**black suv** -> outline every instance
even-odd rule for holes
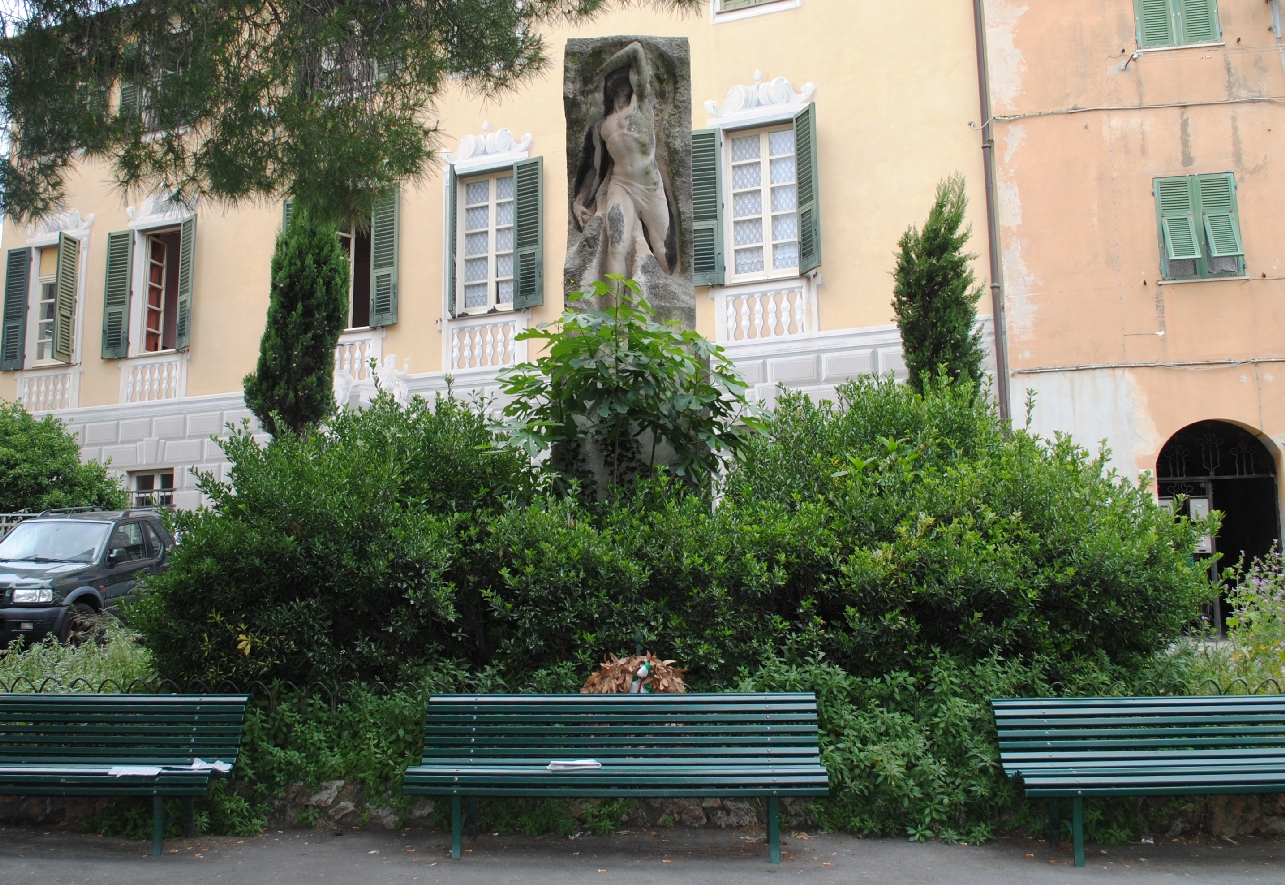
[[[85,616],[111,609],[134,589],[140,577],[164,570],[174,542],[154,509],[138,509],[112,512],[93,510],[50,511],[20,522],[0,543],[0,651],[20,635],[29,645],[52,633],[64,642],[77,640],[86,629]]]

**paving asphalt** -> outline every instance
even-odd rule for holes
[[[144,883],[244,883],[250,885],[425,883],[592,883],[621,882],[749,885],[760,882],[893,883],[969,885],[1107,882],[1285,883],[1285,840],[1090,847],[1087,868],[1072,867],[1069,846],[1050,850],[1046,843],[1008,839],[982,846],[918,844],[888,839],[864,839],[828,834],[783,838],[783,862],[771,867],[761,835],[723,830],[679,830],[579,838],[490,836],[465,841],[466,855],[457,862],[449,857],[447,835],[422,831],[395,833],[348,830],[340,838],[327,831],[273,832],[245,839],[204,837],[166,841],[164,856],[150,857],[149,844],[40,828],[0,826],[0,885],[38,885]]]

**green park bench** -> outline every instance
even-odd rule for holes
[[[187,834],[192,835],[194,797],[207,795],[211,777],[228,772],[238,757],[248,697],[227,695],[200,696],[165,695],[0,693],[0,794],[32,796],[153,796],[153,854],[160,854],[166,821],[163,810],[164,797],[184,797]]]
[[[1060,817],[1059,798],[1072,797],[1071,826],[1076,866],[1084,866],[1082,799],[1087,796],[1158,796],[1269,793],[1285,792],[1285,696],[1130,697],[1035,699],[992,699],[1003,771],[1021,785],[1029,798],[1050,798],[1050,843],[1057,844],[1064,821]]]
[[[471,829],[476,829],[476,797],[616,798],[625,797],[765,797],[770,862],[779,863],[779,798],[816,797],[828,794],[828,775],[819,758],[816,700],[812,693],[720,693],[714,694],[520,695],[449,695],[432,697],[428,703],[422,763],[405,772],[405,794],[452,797],[452,856],[460,858],[463,823],[461,800],[468,798]]]

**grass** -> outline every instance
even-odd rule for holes
[[[0,690],[30,690],[33,686],[37,689],[51,681],[70,691],[96,692],[109,680],[120,688],[106,685],[107,691],[126,690],[134,680],[154,680],[157,676],[152,668],[149,653],[139,640],[139,635],[109,616],[102,616],[103,620],[96,641],[74,646],[61,645],[53,636],[27,647],[21,639],[15,640],[0,656]]]

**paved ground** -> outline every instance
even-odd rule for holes
[[[1071,866],[1068,846],[1052,851],[1043,843],[1005,840],[979,848],[827,835],[782,840],[786,855],[778,868],[767,864],[766,846],[751,833],[685,830],[568,839],[485,836],[465,843],[467,852],[460,861],[450,860],[446,835],[418,831],[400,834],[348,830],[341,838],[327,832],[292,831],[245,839],[207,838],[168,841],[164,857],[149,857],[148,844],[25,827],[0,827],[0,883],[7,885],[82,883],[109,885],[140,883],[226,883],[251,885],[423,883],[593,883],[620,882],[751,885],[758,882],[887,883],[970,885],[1116,882],[1285,883],[1285,841],[1210,842],[1199,844],[1133,845],[1107,849],[1091,847],[1088,867],[1080,871]]]

